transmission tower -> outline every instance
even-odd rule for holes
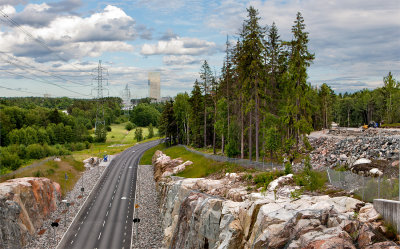
[[[101,60],[99,60],[99,62],[98,67],[93,70],[93,74],[94,76],[93,80],[95,85],[97,82],[97,86],[92,87],[92,94],[93,96],[93,91],[97,92],[97,99],[96,97],[97,102],[96,115],[95,130],[97,129],[98,125],[102,125],[105,126],[104,109],[104,91],[108,91],[108,87],[107,89],[108,83],[108,70],[101,65]]]
[[[123,101],[124,107],[124,111],[125,115],[129,115],[129,109],[130,111],[132,107],[131,98],[131,94],[130,90],[128,86],[128,84],[126,84],[126,86],[124,90],[123,89],[123,94],[122,98],[124,102]]]

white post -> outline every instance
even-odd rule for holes
[[[399,202],[400,200],[400,151],[399,153]]]

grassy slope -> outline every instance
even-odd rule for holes
[[[182,177],[191,178],[205,177],[206,176],[215,173],[235,172],[248,171],[253,171],[251,170],[247,170],[244,168],[235,164],[219,162],[209,159],[197,154],[188,151],[182,146],[175,146],[167,148],[162,144],[158,145],[158,146],[146,151],[141,160],[139,164],[151,164],[151,158],[154,153],[157,149],[161,151],[172,158],[180,158],[184,161],[189,160],[193,162],[193,165],[187,166],[185,170],[177,175]]]
[[[49,161],[39,166],[34,168],[30,168],[23,171],[12,176],[0,178],[0,182],[13,178],[30,177],[45,177],[50,179],[60,184],[63,196],[66,192],[70,191],[78,180],[82,171],[84,171],[84,167],[83,162],[77,161],[71,156],[66,156],[61,158],[62,162]],[[68,176],[68,181],[65,181],[65,172]]]

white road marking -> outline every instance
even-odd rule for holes
[[[109,211],[107,211],[106,216],[108,216]]]
[[[101,236],[101,231],[98,237],[98,241],[99,240]]]
[[[81,227],[79,227],[78,230],[79,231]]]
[[[74,241],[72,239],[71,243],[72,245]]]
[[[105,224],[105,219],[103,222],[103,228]]]

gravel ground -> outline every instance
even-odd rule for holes
[[[158,193],[156,190],[155,182],[153,176],[153,165],[140,165],[138,169],[138,174],[136,198],[136,202],[139,206],[134,217],[140,218],[140,223],[136,223],[134,230],[133,229],[132,240],[133,248],[141,248],[139,249],[148,248],[163,248],[162,243],[163,238],[162,225],[159,209],[159,198]]]
[[[57,210],[51,214],[51,216],[48,220],[44,222],[42,227],[38,231],[35,237],[31,238],[30,243],[24,248],[28,249],[39,248],[41,249],[46,248],[55,248],[78,212],[92,189],[95,185],[106,167],[102,166],[96,166],[98,167],[89,168],[84,172],[83,177],[81,177],[75,185],[73,190],[68,193],[65,199],[71,202],[70,208],[66,209],[66,204],[60,202]],[[59,219],[59,226],[54,229],[51,227],[51,223]],[[82,195],[81,189],[83,185],[85,192]],[[45,232],[40,235],[39,236],[40,232]]]

